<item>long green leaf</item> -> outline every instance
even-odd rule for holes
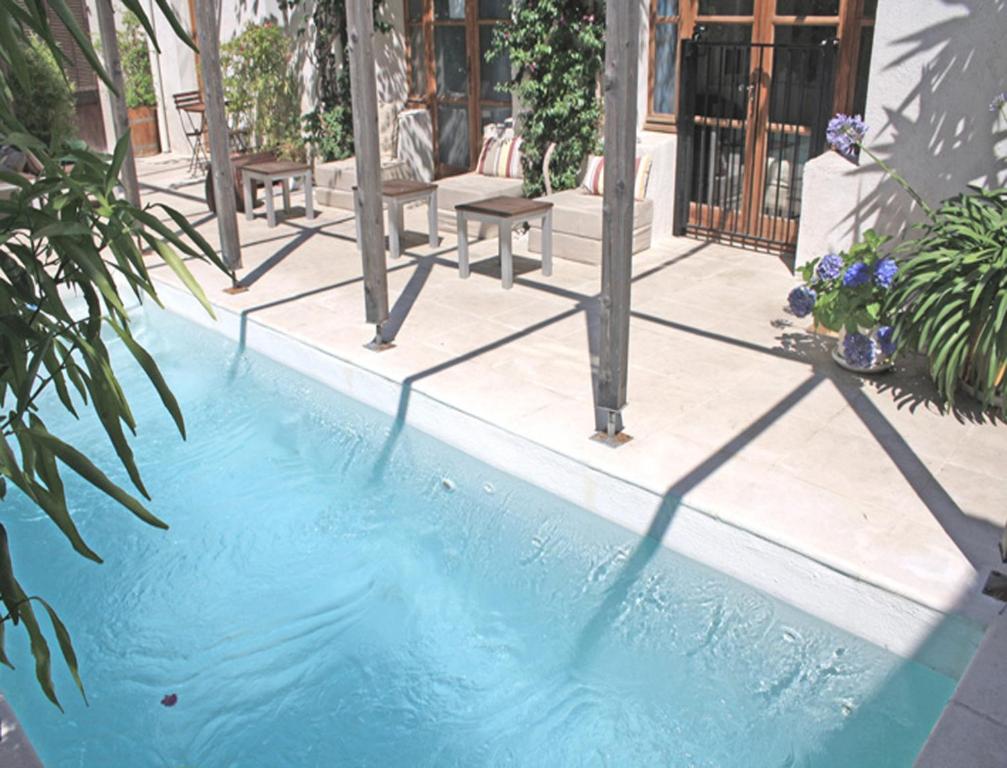
[[[43,443],[64,463],[79,475],[110,497],[128,509],[138,518],[155,527],[167,529],[168,525],[153,515],[135,498],[114,483],[81,452],[60,440],[46,431],[38,431],[35,436]]]
[[[176,399],[163,377],[155,361],[145,349],[132,337],[127,328],[120,327],[114,320],[108,319],[109,324],[115,331],[135,359],[140,365],[151,382],[165,407],[169,412],[184,440],[186,434],[183,415]]]
[[[151,243],[161,257],[182,281],[185,286],[200,303],[211,317],[216,318],[213,309],[202,288],[173,248],[164,241],[152,240]]]
[[[39,602],[46,611],[53,626],[61,652],[78,689],[86,705],[88,702],[83,683],[79,673],[79,666],[69,633],[66,627],[50,604],[41,597],[34,596],[29,599]]]

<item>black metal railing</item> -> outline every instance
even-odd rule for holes
[[[801,188],[805,163],[825,150],[825,133],[833,102],[836,41],[810,46],[712,42],[694,39],[683,42],[681,65],[681,86],[678,116],[675,233],[688,234],[770,251],[793,252],[801,209]]]

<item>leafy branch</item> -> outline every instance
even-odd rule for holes
[[[100,564],[102,558],[87,544],[70,513],[63,475],[66,469],[86,480],[142,521],[159,529],[167,526],[139,499],[150,500],[128,442],[138,426],[112,364],[104,337],[117,337],[146,375],[184,438],[185,430],[181,409],[152,357],[132,335],[126,296],[159,302],[147,259],[164,261],[212,315],[210,303],[184,262],[188,258],[206,261],[228,272],[216,252],[182,214],[164,205],[134,206],[121,197],[118,178],[127,150],[128,135],[118,142],[112,156],[96,153],[81,142],[54,139],[50,145],[26,129],[13,107],[11,83],[30,87],[22,48],[8,43],[33,34],[65,68],[68,55],[56,44],[48,19],[49,11],[63,22],[99,77],[111,85],[93,50],[63,0],[0,0],[0,140],[30,157],[38,173],[31,178],[0,170],[0,180],[13,186],[13,194],[0,201],[0,427],[0,500],[6,498],[8,485],[40,508],[81,556]],[[83,685],[69,632],[50,603],[40,596],[29,596],[16,577],[8,530],[0,523],[0,599],[7,613],[0,621],[0,663],[11,665],[4,646],[7,624],[26,630],[41,691],[60,707],[52,676],[52,655],[35,606],[48,616],[58,648],[82,695]],[[80,404],[93,410],[136,492],[120,487],[81,451],[51,432],[40,414],[39,399],[51,390],[65,410],[77,418]],[[123,5],[135,15],[156,48],[153,29],[138,0],[123,0]],[[165,0],[156,2],[178,36],[192,44]]]

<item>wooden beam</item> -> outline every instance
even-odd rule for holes
[[[355,213],[358,218],[358,245],[363,265],[366,320],[376,327],[372,348],[380,349],[392,341],[383,335],[389,312],[384,227],[382,204],[376,79],[374,55],[374,25],[372,0],[348,0],[346,4],[354,140],[357,184],[355,192]]]
[[[225,111],[219,49],[219,28],[216,3],[212,0],[195,0],[196,14],[196,26],[200,67],[204,89],[205,114],[209,144],[212,179],[222,256],[225,264],[233,271],[241,268],[242,264],[237,218],[234,176],[230,159],[229,134]]]
[[[603,86],[605,101],[604,139],[605,177],[603,204],[603,229],[601,295],[601,319],[596,427],[609,441],[617,441],[623,429],[621,412],[627,401],[627,381],[631,283],[637,119],[637,95],[640,22],[640,0],[608,0],[606,12],[606,56]]]
[[[114,128],[116,141],[130,134],[128,114],[125,98],[124,80],[115,26],[114,12],[111,0],[96,0],[98,23],[105,68],[114,85],[115,91],[109,94],[112,108],[112,121]],[[120,171],[120,179],[125,191],[126,197],[132,205],[139,207],[140,203],[139,188],[132,145],[130,141],[126,156]]]

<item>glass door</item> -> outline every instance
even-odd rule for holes
[[[489,61],[487,54],[491,46],[495,27],[510,19],[511,0],[409,0],[407,26],[410,102],[414,106],[424,106],[431,111],[436,169],[438,177],[471,170],[477,161],[484,125],[493,122],[501,122],[512,115],[511,96],[505,85],[510,77],[510,62],[505,55]]]
[[[785,250],[793,248],[801,209],[801,185],[805,162],[821,148],[815,143],[834,101],[835,52],[843,27],[852,24],[841,11],[853,12],[852,0],[692,0],[696,5],[671,3],[673,11],[686,10],[674,19],[687,27],[694,42],[695,61],[690,64],[691,83],[681,85],[691,100],[689,114],[692,136],[687,228],[739,244]]]
[[[469,167],[471,113],[469,35],[466,20],[466,0],[434,0],[433,43],[435,66],[434,120],[436,127],[435,156],[439,175],[465,170]]]

